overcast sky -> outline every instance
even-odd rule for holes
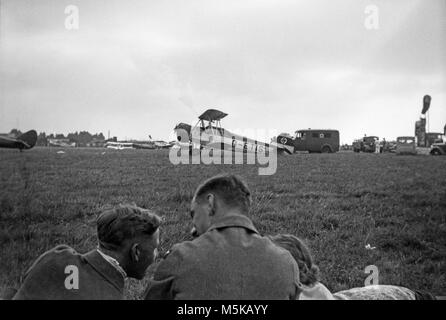
[[[340,130],[342,142],[350,143],[355,138],[367,134],[394,139],[399,135],[414,135],[414,122],[419,119],[424,94],[431,94],[430,131],[442,131],[446,121],[446,1],[442,0],[318,0],[298,1],[257,0],[99,1],[54,0],[48,1],[0,0],[0,132],[7,132],[18,125],[22,131],[33,128],[39,131],[65,133],[83,130],[107,134],[108,130],[120,139],[128,138],[143,139],[150,134],[155,138],[168,140],[177,122],[195,122],[198,115],[208,108],[217,108],[229,114],[222,124],[229,129],[268,129],[291,133],[302,128],[331,128]],[[79,30],[66,30],[64,9],[69,5],[76,5],[79,9]],[[364,26],[367,5],[376,5],[379,10],[379,29],[370,30]]]

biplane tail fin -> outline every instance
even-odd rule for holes
[[[191,138],[191,136],[192,126],[188,124],[182,123],[180,123],[175,126],[174,130],[177,136],[177,141],[182,142],[189,142]],[[186,141],[181,141],[182,139],[186,139]]]
[[[17,141],[18,140],[23,143],[23,148],[25,149],[29,149],[35,146],[35,145],[37,141],[37,133],[35,130],[31,130],[17,137]]]

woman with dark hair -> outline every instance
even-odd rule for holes
[[[269,237],[275,244],[289,251],[299,267],[299,275],[302,286],[302,291],[299,297],[300,300],[334,300],[334,298],[330,291],[320,282],[320,272],[318,267],[314,262],[310,251],[303,241],[293,235],[285,234],[280,234],[278,235]]]

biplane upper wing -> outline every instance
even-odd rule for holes
[[[199,116],[199,120],[215,121],[219,121],[225,117],[227,116],[227,114],[221,111],[214,109],[207,109],[203,114]]]

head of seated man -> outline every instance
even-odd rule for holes
[[[114,259],[119,263],[119,267],[123,269],[127,276],[138,279],[144,278],[147,269],[155,260],[159,243],[159,228],[161,221],[160,217],[149,210],[130,205],[120,205],[120,206],[107,210],[101,213],[97,220],[97,234],[99,243],[98,248],[100,253]]]
[[[233,175],[220,175],[209,179],[199,186],[196,191],[191,204],[191,214],[193,226],[192,233],[193,236],[198,236],[203,234],[207,231],[214,221],[226,215],[237,214],[246,215],[249,211],[251,203],[251,194],[245,182],[237,176]]]

